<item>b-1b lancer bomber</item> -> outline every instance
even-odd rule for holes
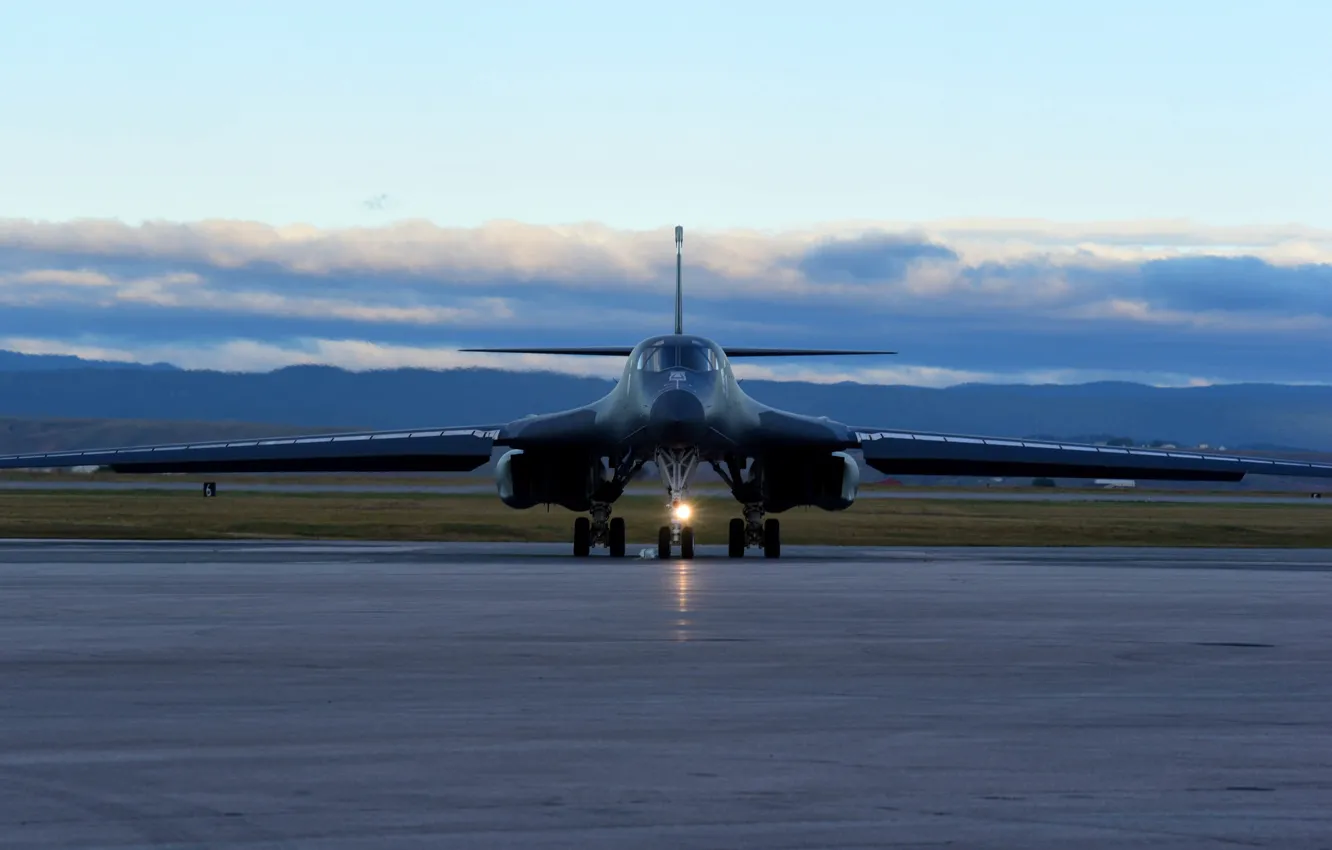
[[[627,553],[624,519],[612,516],[613,506],[642,467],[654,462],[666,491],[668,516],[657,532],[657,557],[694,557],[695,541],[688,496],[691,480],[702,462],[716,470],[739,505],[729,525],[728,553],[737,559],[752,547],[775,559],[782,550],[778,514],[801,505],[836,511],[850,507],[858,494],[859,468],[847,451],[859,449],[868,465],[886,474],[970,476],[1024,476],[1238,482],[1248,473],[1332,478],[1332,464],[1169,450],[1128,448],[945,434],[859,426],[777,410],[746,396],[733,374],[731,362],[737,358],[885,354],[894,352],[726,347],[683,331],[681,272],[683,229],[676,227],[675,333],[649,338],[632,347],[468,349],[491,352],[625,357],[621,378],[606,397],[582,407],[500,423],[389,431],[59,452],[0,457],[0,469],[99,466],[126,473],[203,473],[469,471],[488,463],[495,447],[507,448],[495,468],[500,500],[517,510],[555,503],[579,514],[573,526],[573,552],[580,557],[604,546],[614,558]]]

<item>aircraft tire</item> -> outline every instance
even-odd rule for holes
[[[773,559],[780,558],[781,551],[780,528],[779,520],[770,517],[764,524],[764,554],[766,558]]]
[[[745,520],[738,518],[734,518],[729,522],[728,535],[728,557],[733,558],[743,558],[745,551],[745,539],[746,529]]]
[[[624,558],[626,553],[626,531],[625,520],[620,517],[613,517],[609,523],[609,555],[614,558]]]
[[[670,528],[666,526],[659,527],[658,537],[657,554],[659,559],[669,559],[671,556],[671,533]]]
[[[578,517],[574,524],[574,557],[589,557],[591,546],[590,521],[588,517]]]
[[[687,560],[691,560],[695,557],[694,536],[694,529],[690,526],[683,526],[681,533],[681,557]]]

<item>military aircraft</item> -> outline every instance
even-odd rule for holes
[[[473,351],[622,357],[626,360],[620,380],[607,396],[583,407],[501,423],[376,432],[349,433],[0,456],[0,469],[99,466],[126,473],[470,471],[488,463],[496,446],[508,448],[494,466],[502,503],[517,510],[555,503],[579,514],[573,525],[573,552],[581,558],[604,546],[614,558],[626,555],[626,526],[611,508],[646,463],[654,462],[667,494],[668,517],[657,533],[657,557],[694,557],[695,543],[688,492],[695,471],[705,461],[713,467],[739,503],[739,515],[729,521],[728,555],[741,558],[752,547],[773,559],[781,556],[779,513],[803,505],[834,512],[850,507],[858,494],[859,468],[849,451],[859,449],[868,465],[886,474],[1139,479],[1238,482],[1247,474],[1332,478],[1332,464],[1216,453],[1100,446],[1011,438],[997,438],[854,426],[774,409],[746,396],[734,376],[731,363],[738,358],[893,354],[887,351],[727,347],[683,331],[682,227],[676,227],[675,333],[648,338],[633,347],[467,349]]]

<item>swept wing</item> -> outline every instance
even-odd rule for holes
[[[868,464],[885,474],[1018,477],[1118,478],[1124,479],[1238,482],[1247,474],[1332,478],[1332,463],[1167,449],[1123,448],[1061,442],[861,428],[852,430]]]
[[[0,455],[0,469],[100,466],[124,473],[335,472],[468,471],[487,463],[499,431],[499,425],[406,430],[342,433],[159,445],[11,455]]]

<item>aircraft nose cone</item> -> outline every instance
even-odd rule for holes
[[[707,429],[704,407],[698,397],[686,390],[672,389],[664,392],[653,402],[649,418],[650,424],[657,432],[657,439],[664,444],[693,444],[700,441]]]

